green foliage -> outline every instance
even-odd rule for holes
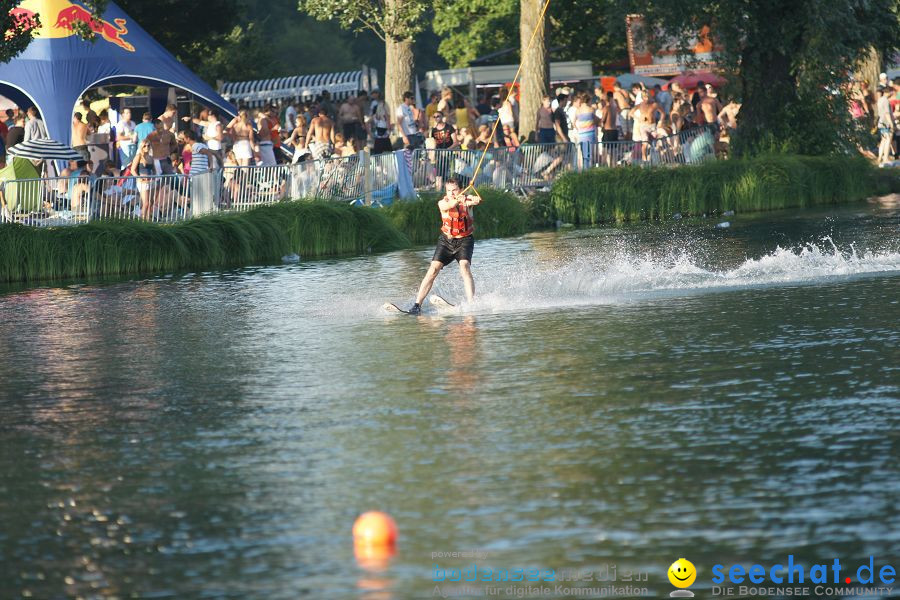
[[[575,224],[592,224],[665,218],[677,213],[694,216],[733,210],[737,212],[774,210],[862,200],[876,191],[876,171],[864,159],[833,156],[766,155],[751,159],[712,161],[699,165],[674,168],[642,168],[636,167],[592,170],[565,174],[554,184],[551,194],[551,221],[556,219]]]
[[[519,47],[519,0],[498,0],[494,2],[486,2],[482,0],[439,0],[435,5],[435,15],[433,23],[434,32],[442,37],[438,51],[451,68],[466,67],[474,59],[484,54],[510,47]]]
[[[451,67],[466,67],[476,57],[513,47],[515,52],[498,57],[494,62],[500,64],[514,63],[518,61],[520,41],[519,32],[520,0],[497,0],[493,3],[482,0],[438,0],[434,6],[435,15],[432,29],[442,38],[438,51]],[[624,31],[624,19],[614,10],[612,2],[591,0],[552,0],[548,10],[548,46],[553,49],[552,56],[553,60],[589,60],[596,65],[618,62],[627,62]]]
[[[157,225],[134,220],[122,221],[103,221],[79,226],[41,229],[20,225],[0,225],[0,282],[25,281],[139,273],[143,274],[226,267],[278,261],[281,256],[295,252],[306,257],[393,250],[409,246],[408,240],[394,228],[385,215],[379,210],[318,201],[299,201],[257,208],[247,212],[208,216],[172,225]]]
[[[299,10],[308,13],[323,21],[335,20],[347,29],[363,30],[368,29],[374,32],[382,39],[390,38],[400,40],[411,39],[424,28],[424,15],[429,5],[423,0],[300,0]]]
[[[479,190],[483,200],[482,204],[474,209],[475,235],[479,238],[505,237],[523,234],[531,228],[531,217],[526,206],[511,193],[490,189]],[[394,225],[414,243],[430,243],[437,239],[441,224],[440,214],[437,205],[439,194],[430,193],[415,201],[395,203],[386,209],[386,213]]]

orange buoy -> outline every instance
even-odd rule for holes
[[[353,526],[353,536],[355,545],[386,546],[392,546],[396,543],[397,533],[396,524],[390,515],[379,511],[368,511],[358,517]]]

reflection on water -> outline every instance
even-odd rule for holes
[[[127,597],[404,598],[432,596],[432,553],[483,549],[486,566],[644,570],[653,595],[667,595],[666,567],[685,554],[700,570],[694,589],[708,588],[712,563],[779,562],[789,554],[806,563],[825,558],[899,560],[898,403],[900,396],[900,246],[896,208],[859,209],[735,219],[728,231],[700,222],[533,234],[520,239],[479,241],[473,266],[481,298],[453,314],[416,318],[381,313],[384,300],[411,301],[431,250],[136,281],[9,290],[0,301],[0,597]],[[401,529],[397,556],[355,554],[349,533],[355,515],[374,507],[392,513]],[[450,298],[463,297],[459,275],[447,272],[435,291]],[[440,559],[441,567],[463,567],[472,560]]]

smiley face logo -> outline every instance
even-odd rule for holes
[[[678,588],[686,588],[692,585],[696,578],[697,573],[696,569],[692,563],[684,558],[680,558],[673,563],[668,570],[668,577],[672,585]]]

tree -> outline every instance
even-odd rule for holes
[[[220,60],[222,52],[233,46],[236,35],[248,36],[250,16],[241,0],[205,0],[201,2],[186,2],[182,0],[155,0],[151,3],[144,0],[116,0],[121,9],[183,63],[194,71],[200,73],[212,83],[217,77],[208,78],[216,72],[207,62]],[[238,35],[236,27],[245,33]]]
[[[300,0],[299,8],[322,20],[336,19],[344,28],[360,30],[371,29],[385,44],[385,98],[391,110],[402,102],[402,93],[411,91],[414,85],[414,67],[413,44],[415,36],[422,31],[424,24],[423,16],[427,8],[425,0]]]
[[[847,78],[869,54],[871,46],[883,52],[896,49],[900,38],[900,19],[897,0],[723,0],[713,3],[702,0],[631,0],[625,9],[645,15],[649,31],[658,32],[650,41],[651,47],[666,36],[674,36],[684,52],[702,25],[709,25],[721,50],[718,54],[720,65],[736,74],[740,82],[742,106],[739,123],[732,146],[735,154],[750,154],[774,150],[807,153],[822,153],[852,147],[846,133],[850,130],[846,99],[840,92]]]
[[[5,64],[23,52],[31,42],[34,34],[41,26],[40,14],[31,12],[19,7],[21,0],[0,0],[0,27],[5,33],[4,39],[0,43],[0,64]],[[87,23],[76,22],[71,25],[75,33],[86,39],[93,41],[96,37],[94,32]],[[102,15],[107,5],[107,0],[85,0],[84,5],[94,15]],[[99,26],[96,17],[94,21]]]
[[[518,49],[517,31],[521,13],[519,0],[436,0],[433,30],[443,38],[439,47],[439,53],[453,67],[466,67],[475,58],[507,49]],[[551,55],[558,60],[589,60],[595,65],[619,64],[627,67],[627,53],[625,45],[624,22],[611,0],[552,0],[548,9],[547,37]],[[497,62],[514,63],[519,61],[519,53],[498,57]]]
[[[521,78],[520,91],[519,135],[527,136],[537,128],[537,113],[542,101],[542,96],[548,93],[549,79],[548,55],[546,42],[547,22],[542,16],[545,0],[521,0],[520,17]]]
[[[519,8],[520,0],[497,0],[493,2],[484,0],[438,0],[435,4],[435,15],[433,23],[434,32],[442,37],[438,50],[451,68],[467,67],[474,59],[491,52],[516,46],[516,35],[519,22]]]

